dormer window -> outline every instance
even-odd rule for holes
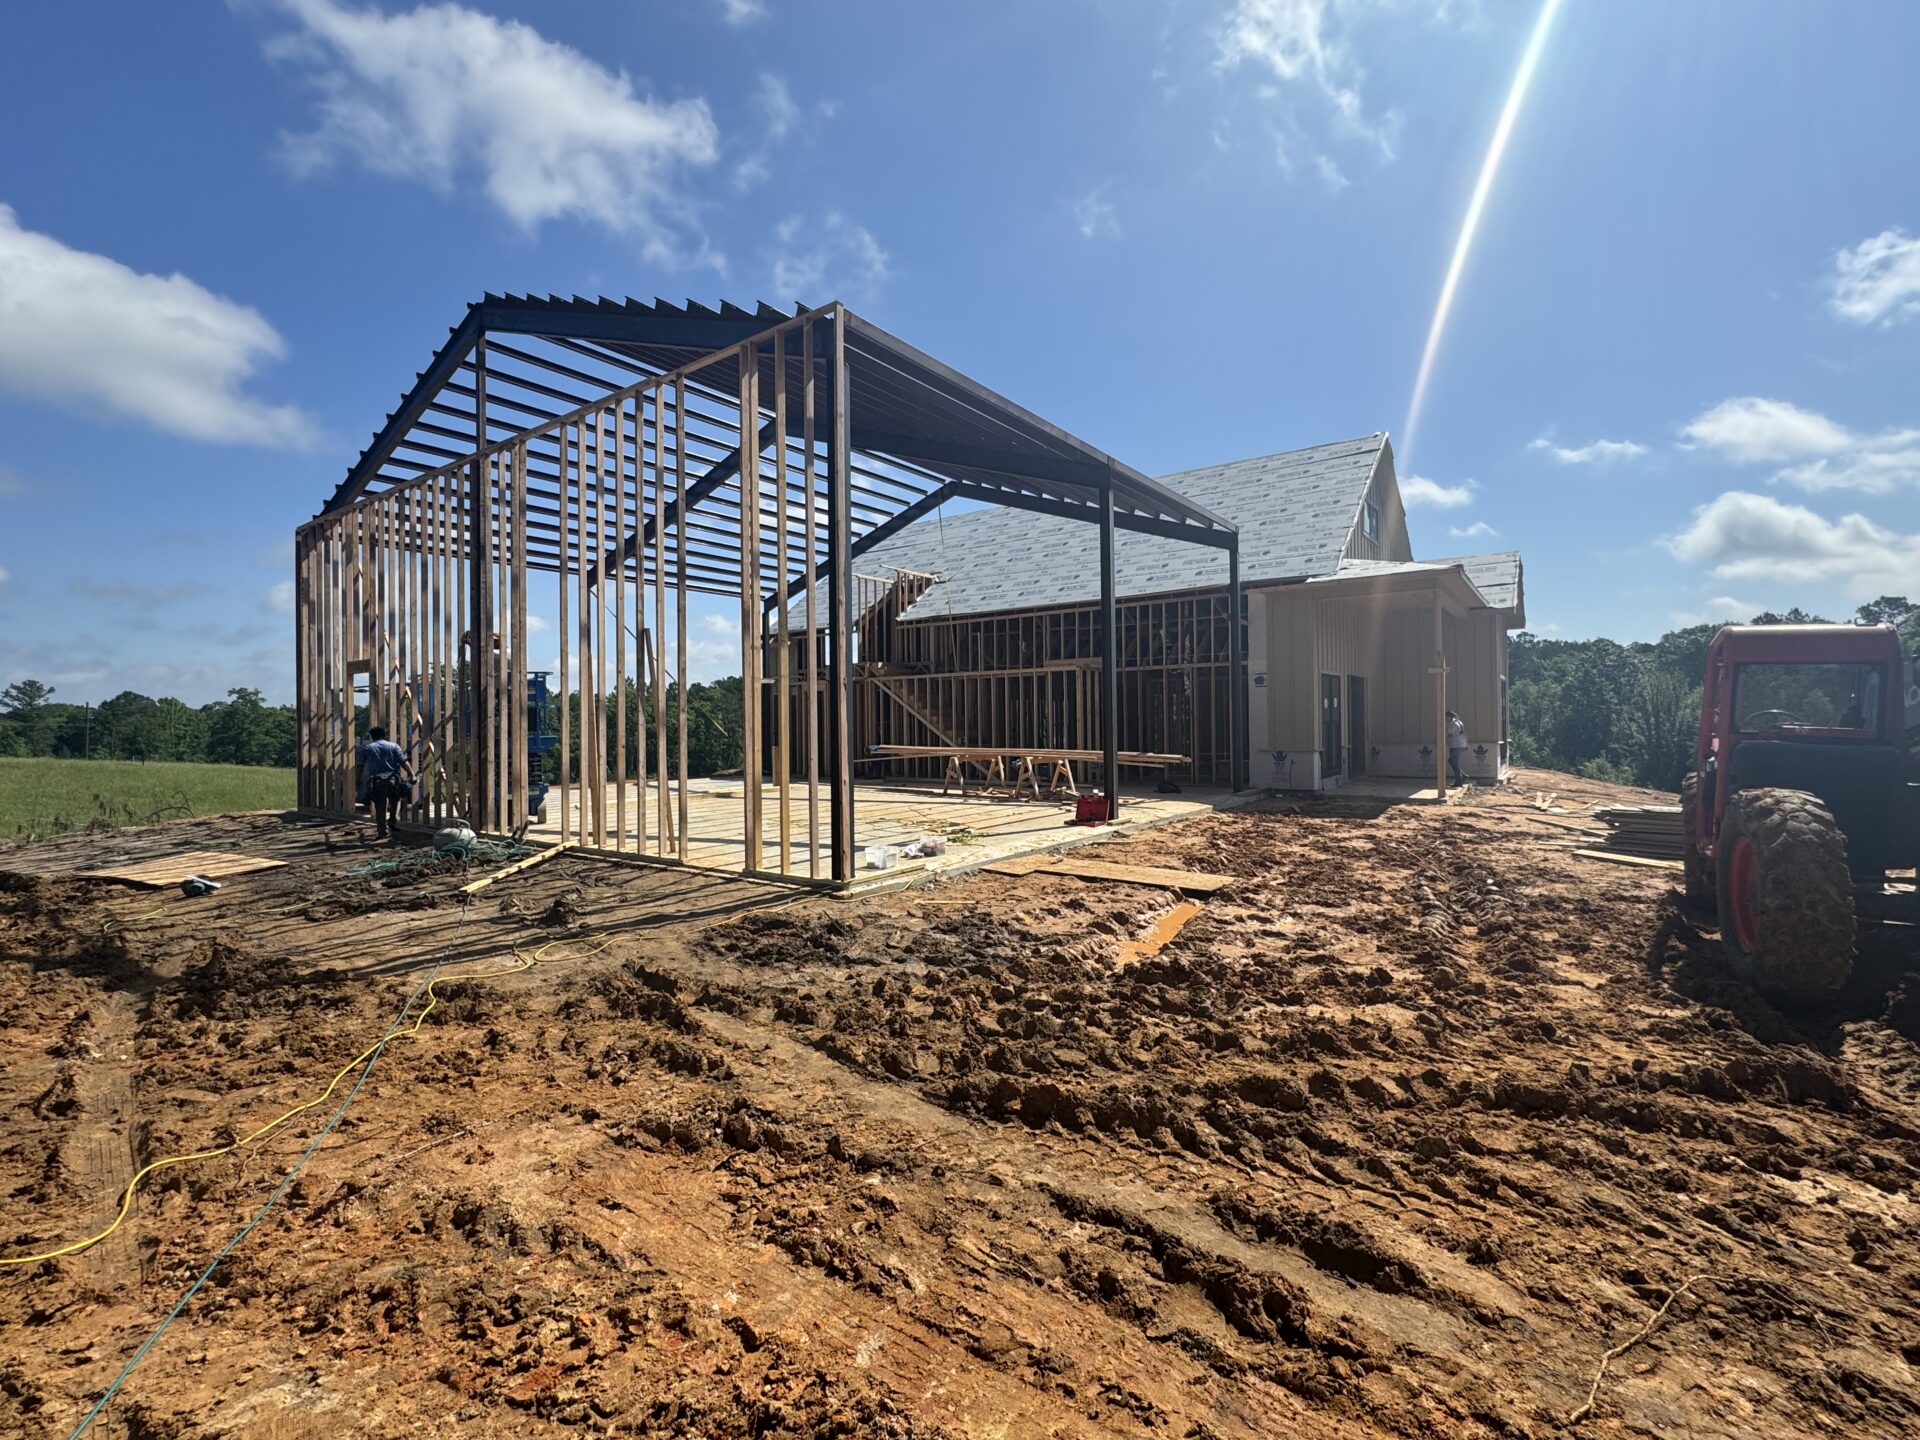
[[[1381,513],[1379,507],[1370,500],[1363,502],[1362,519],[1363,535],[1370,541],[1378,542],[1381,534]]]

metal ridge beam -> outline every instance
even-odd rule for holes
[[[484,332],[481,306],[470,305],[466,316],[420,375],[400,406],[395,409],[321,510],[322,514],[335,512],[358,498],[386,458],[400,442],[442,386],[458,369]]]
[[[1104,464],[1052,456],[1028,456],[987,446],[977,446],[932,440],[914,436],[857,428],[851,437],[854,450],[887,455],[925,465],[951,465],[1023,479],[1100,489],[1106,486],[1109,472]]]

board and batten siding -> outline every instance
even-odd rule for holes
[[[1253,590],[1250,626],[1255,673],[1265,675],[1265,683],[1248,691],[1253,708],[1249,734],[1255,783],[1270,783],[1271,752],[1287,752],[1292,785],[1318,785],[1318,699],[1321,675],[1363,676],[1368,686],[1367,733],[1369,772],[1421,778],[1431,773],[1435,741],[1433,608],[1430,594],[1404,591],[1371,599],[1317,600],[1308,586]],[[1442,611],[1442,635],[1448,663],[1447,704],[1465,721],[1471,746],[1486,746],[1487,756],[1468,767],[1472,773],[1497,774],[1500,737],[1500,679],[1506,672],[1507,642],[1502,611],[1478,609],[1462,614]]]
[[[1390,449],[1383,447],[1364,499],[1378,507],[1381,517],[1380,536],[1377,541],[1366,536],[1363,519],[1364,507],[1355,517],[1343,555],[1343,559],[1393,561],[1410,561],[1412,557],[1405,510],[1393,468]]]

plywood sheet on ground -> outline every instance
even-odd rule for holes
[[[77,872],[84,878],[104,879],[158,888],[177,885],[191,876],[219,879],[280,867],[284,861],[221,851],[195,850],[168,856],[151,858]]]
[[[1578,857],[1617,864],[1675,870],[1682,870],[1684,866],[1681,860],[1648,856],[1623,852],[1588,849],[1577,849],[1571,852]]]

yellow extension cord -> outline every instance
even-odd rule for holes
[[[122,1192],[119,1210],[112,1222],[98,1233],[53,1250],[26,1256],[0,1257],[0,1267],[28,1266],[83,1251],[111,1236],[128,1217],[138,1188],[149,1175],[173,1166],[216,1157],[244,1149],[272,1133],[294,1117],[327,1101],[347,1075],[367,1060],[381,1045],[402,1037],[416,1034],[437,1003],[436,986],[446,980],[499,978],[528,971],[542,964],[559,964],[590,957],[611,945],[611,937],[598,937],[588,948],[549,961],[547,953],[568,941],[552,940],[527,955],[517,945],[512,952],[513,964],[508,967],[436,976],[426,987],[427,1002],[409,1026],[370,1046],[340,1068],[320,1094],[287,1110],[245,1136],[217,1147],[171,1156],[150,1162],[131,1178]]]

